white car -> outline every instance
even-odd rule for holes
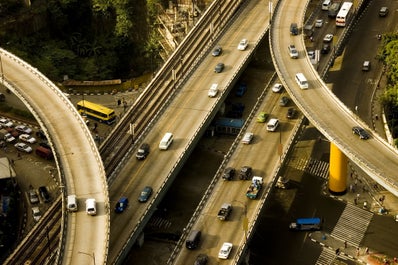
[[[15,137],[14,137],[9,133],[8,133],[4,135],[4,140],[9,143],[11,143],[15,141]]]
[[[19,132],[20,133],[26,134],[30,134],[32,133],[32,129],[24,125],[17,125],[15,128],[15,130]]]
[[[254,134],[252,132],[249,132],[245,133],[245,134],[242,140],[242,143],[246,144],[250,144],[253,138]]]
[[[246,39],[242,39],[239,44],[237,48],[237,49],[242,51],[246,50],[246,49],[248,45],[248,40]]]
[[[14,124],[10,121],[4,118],[0,118],[0,125],[3,127],[9,127],[9,128],[13,127]]]
[[[296,45],[291,44],[293,45],[289,45],[288,48],[289,54],[291,58],[297,59],[299,56],[298,52],[295,46]]]
[[[315,23],[315,27],[318,28],[322,27],[323,25],[323,19],[317,19]]]
[[[308,51],[307,53],[309,58],[311,59],[309,60],[314,59],[315,59],[315,55],[316,57],[315,52],[316,51]]]
[[[28,134],[22,134],[19,136],[19,140],[24,141],[22,142],[32,143],[30,144],[36,143],[36,139],[32,136]]]
[[[233,245],[233,244],[228,242],[224,242],[219,252],[218,257],[218,258],[223,259],[228,259],[229,256],[231,252]]]
[[[277,83],[273,86],[272,91],[275,93],[280,93],[282,91],[283,87],[283,85],[279,83]]]
[[[24,143],[20,142],[18,143],[17,143],[14,145],[16,149],[23,152],[30,153],[32,152],[32,148],[28,145]]]
[[[324,38],[323,37],[323,42],[326,43],[328,43],[332,41],[334,36],[332,35],[334,34],[326,34]]]
[[[39,219],[41,218],[41,213],[39,207],[32,207],[32,211],[33,217],[36,222],[40,220]]]
[[[217,83],[213,83],[208,92],[208,97],[215,97],[217,95],[218,91],[218,85]]]

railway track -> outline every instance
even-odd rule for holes
[[[60,236],[61,222],[63,210],[62,212],[62,201],[60,195],[53,204],[36,225],[29,233],[28,235],[9,258],[6,260],[4,264],[49,264],[51,263],[50,259],[56,251],[58,247]]]

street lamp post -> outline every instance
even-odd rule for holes
[[[272,9],[273,5],[272,7],[272,1],[270,0],[269,3],[269,24],[271,24],[272,20]]]
[[[134,143],[135,130],[136,124],[134,123],[130,123],[129,135],[130,133],[132,137],[132,143]]]
[[[79,251],[78,252],[79,254],[83,254],[89,256],[93,259],[93,264],[96,265],[95,259],[95,255],[94,252],[91,254],[85,252]]]

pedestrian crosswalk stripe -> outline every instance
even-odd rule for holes
[[[289,165],[293,166],[292,167],[310,174],[320,177],[324,179],[328,179],[329,171],[329,163],[324,161],[317,160],[313,158],[301,158],[299,159],[290,161]]]
[[[365,234],[369,224],[374,214],[355,206],[351,204],[346,204],[346,206],[331,234],[332,237],[345,241],[354,246],[358,248]]]
[[[334,261],[336,256],[335,252],[331,249],[327,248],[323,248],[321,253],[317,260],[316,265],[330,265]]]

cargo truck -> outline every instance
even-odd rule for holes
[[[255,199],[259,196],[258,195],[262,188],[263,182],[263,178],[258,176],[254,176],[250,185],[247,190],[246,195],[249,199]]]

